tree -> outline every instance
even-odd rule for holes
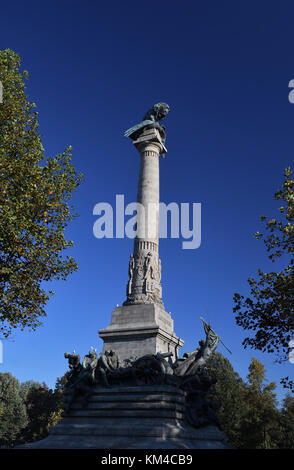
[[[0,406],[1,410],[0,425],[0,444],[4,445],[8,445],[19,439],[22,429],[26,426],[28,421],[27,418],[26,408],[21,395],[21,387],[18,380],[9,373],[0,373]]]
[[[66,371],[64,375],[56,379],[55,391],[60,391],[60,393],[63,393],[64,390],[67,383],[68,383],[68,379],[70,375],[70,371]]]
[[[244,449],[271,448],[277,448],[282,447],[281,443],[283,438],[283,433],[287,432],[287,428],[282,420],[281,413],[277,407],[275,392],[275,384],[266,380],[264,365],[253,357],[248,371],[247,382],[243,381],[234,370],[228,359],[224,358],[220,353],[215,352],[208,362],[208,371],[210,376],[216,378],[217,382],[212,388],[209,398],[213,403],[220,428],[229,439],[230,443],[236,448]]]
[[[68,224],[76,215],[73,208],[69,203],[72,193],[80,184],[83,175],[78,175],[71,163],[71,147],[66,147],[64,151],[56,156],[45,159],[40,135],[35,104],[28,101],[25,91],[25,79],[29,78],[26,71],[20,72],[20,57],[10,49],[0,51],[0,77],[3,87],[3,102],[0,106],[0,213],[1,221],[0,244],[0,332],[5,339],[10,335],[13,328],[28,328],[33,330],[42,323],[40,319],[46,315],[44,308],[53,292],[43,289],[43,281],[58,279],[66,279],[69,274],[76,270],[78,266],[72,257],[63,257],[63,251],[74,244],[65,239],[64,232]]]
[[[294,399],[293,395],[287,394],[283,401],[283,406],[281,412],[281,438],[279,444],[279,448],[286,449],[294,449]]]
[[[40,383],[33,381],[28,381],[21,384],[22,390],[22,398],[25,404],[28,418],[28,424],[23,430],[21,436],[23,441],[27,442],[31,442],[45,438],[48,435],[50,428],[59,422],[61,418],[62,408],[62,393],[58,390],[54,391],[48,388],[45,383],[40,384]]]
[[[251,449],[261,448],[265,449],[278,448],[277,440],[277,436],[279,432],[279,421],[280,415],[277,407],[276,396],[274,392],[276,386],[274,382],[266,384],[265,371],[264,365],[256,359],[252,357],[252,361],[249,367],[248,382],[242,391],[242,400],[245,405],[243,412],[243,416],[240,428],[240,448]]]
[[[294,249],[294,183],[291,168],[286,168],[283,187],[275,193],[275,200],[282,201],[282,205],[279,209],[280,213],[280,220],[270,219],[261,215],[261,219],[265,224],[265,229],[270,233],[266,236],[258,232],[254,235],[258,239],[263,238],[269,259],[273,261],[285,259],[285,267],[279,272],[266,273],[259,269],[257,279],[252,277],[248,279],[251,297],[245,297],[237,293],[234,296],[236,319],[237,324],[245,329],[256,333],[251,337],[246,337],[243,343],[245,347],[249,346],[262,351],[276,354],[280,362],[287,360],[289,352],[289,341],[293,339],[294,325],[294,261],[293,257]],[[286,378],[281,382],[294,390],[294,383]]]
[[[244,412],[244,403],[242,391],[245,385],[241,378],[239,376],[234,370],[229,360],[225,358],[222,354],[215,352],[211,357],[207,365],[208,369],[209,375],[217,380],[216,384],[212,386],[209,398],[214,406],[216,415],[221,429],[228,438],[232,445],[238,448],[240,445],[240,428]]]

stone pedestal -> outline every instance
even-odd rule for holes
[[[61,422],[52,428],[48,437],[40,441],[22,446],[24,448],[47,449],[51,448],[58,449],[175,449],[219,449],[228,448],[227,440],[217,427],[209,426],[199,429],[192,428],[185,421],[185,392],[175,387],[165,385],[161,386],[127,387],[96,388],[89,400],[88,408],[85,408],[79,399],[75,402],[70,412],[63,418]]]
[[[174,334],[173,327],[173,321],[170,314],[165,311],[159,304],[137,304],[120,307],[116,307],[112,313],[110,325],[106,328],[99,331],[99,336],[104,340],[103,352],[111,350],[115,351],[122,360],[149,354],[172,352],[173,354],[172,360],[174,361],[178,356],[178,349],[183,346],[183,341]]]

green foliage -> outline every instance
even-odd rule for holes
[[[46,315],[44,307],[53,293],[45,291],[41,286],[41,282],[57,279],[66,279],[69,274],[76,270],[78,266],[72,257],[63,257],[63,251],[73,245],[72,241],[66,241],[64,234],[65,227],[76,215],[69,203],[72,193],[80,184],[82,175],[78,175],[71,163],[71,147],[67,147],[63,152],[55,157],[44,159],[44,152],[38,128],[36,105],[27,99],[24,80],[29,76],[26,71],[20,72],[20,57],[12,51],[7,49],[0,51],[0,79],[3,85],[3,102],[0,106],[0,213],[1,221],[0,246],[0,331],[4,337],[9,336],[13,328],[28,328],[33,330],[41,324],[40,318]]]
[[[264,365],[256,359],[252,357],[252,361],[249,367],[248,382],[242,391],[242,399],[244,406],[242,422],[240,428],[240,435],[239,448],[260,448],[269,449],[278,447],[277,439],[277,435],[279,431],[279,419],[280,415],[276,405],[276,396],[274,392],[276,385],[272,382],[266,385],[265,370]]]
[[[274,391],[275,384],[266,380],[264,365],[256,359],[252,358],[246,383],[243,381],[233,369],[229,361],[218,353],[214,353],[208,364],[209,375],[218,379],[209,398],[213,403],[220,427],[234,447],[242,449],[265,449],[284,448],[287,444],[288,448],[293,448],[294,412],[293,399],[285,412],[278,410]]]
[[[262,392],[264,387],[265,371],[266,373],[265,368],[263,364],[261,362],[254,358],[253,357],[251,363],[249,367],[249,372],[247,377],[248,381],[249,384],[252,389],[258,391],[258,392]],[[273,384],[272,387],[274,387]]]
[[[214,406],[217,418],[222,430],[234,446],[239,446],[240,423],[243,416],[244,405],[241,392],[244,387],[244,383],[237,373],[234,370],[229,360],[225,358],[219,353],[215,352],[211,357],[208,363],[208,370],[210,376],[217,379],[216,383],[212,388],[209,398]]]
[[[283,407],[281,411],[281,426],[280,424],[281,432],[279,446],[279,448],[284,449],[294,449],[294,399],[293,395],[288,394],[285,398],[283,402]]]
[[[248,279],[251,297],[245,297],[237,293],[234,296],[236,319],[237,324],[245,329],[256,333],[250,337],[246,337],[243,343],[245,347],[249,346],[264,352],[276,353],[280,362],[287,360],[289,352],[289,341],[293,339],[294,325],[294,260],[293,256],[294,250],[294,183],[291,168],[286,168],[282,189],[275,193],[275,199],[282,202],[280,209],[280,220],[272,219],[261,216],[261,220],[265,223],[265,229],[270,233],[266,236],[258,232],[254,235],[258,239],[263,239],[270,260],[274,262],[278,259],[285,259],[285,267],[279,272],[266,273],[259,269],[257,279],[252,277]],[[294,383],[285,379],[281,382],[286,386],[293,387]]]
[[[55,389],[57,392],[58,390],[62,392],[63,392],[64,388],[68,381],[68,376],[70,375],[70,371],[67,371],[62,377],[58,378],[57,377]]]
[[[28,424],[22,433],[22,440],[26,442],[31,442],[45,438],[48,434],[50,427],[58,423],[61,418],[62,408],[62,391],[53,391],[47,387],[45,383],[41,384],[33,381],[29,381],[22,384],[22,397],[26,407],[28,419]]]
[[[0,445],[8,445],[16,440],[20,437],[22,430],[26,426],[28,421],[27,418],[26,408],[21,395],[21,387],[17,379],[13,377],[10,373],[0,373]]]

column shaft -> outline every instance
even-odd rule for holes
[[[162,305],[161,272],[161,263],[158,256],[159,234],[159,158],[162,148],[162,144],[156,133],[149,131],[144,140],[144,135],[134,143],[140,153],[140,167],[137,198],[138,205],[137,214],[137,236],[134,241],[134,253],[130,256],[129,271],[129,281],[127,287],[127,299],[124,305],[143,303],[157,303]]]

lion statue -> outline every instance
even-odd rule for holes
[[[127,130],[124,134],[126,137],[130,137],[132,140],[136,140],[145,129],[155,128],[159,130],[162,141],[165,142],[166,134],[165,126],[159,125],[158,121],[164,119],[170,110],[170,108],[168,104],[161,102],[156,104],[150,109],[147,112],[144,116],[142,122],[134,126]]]

